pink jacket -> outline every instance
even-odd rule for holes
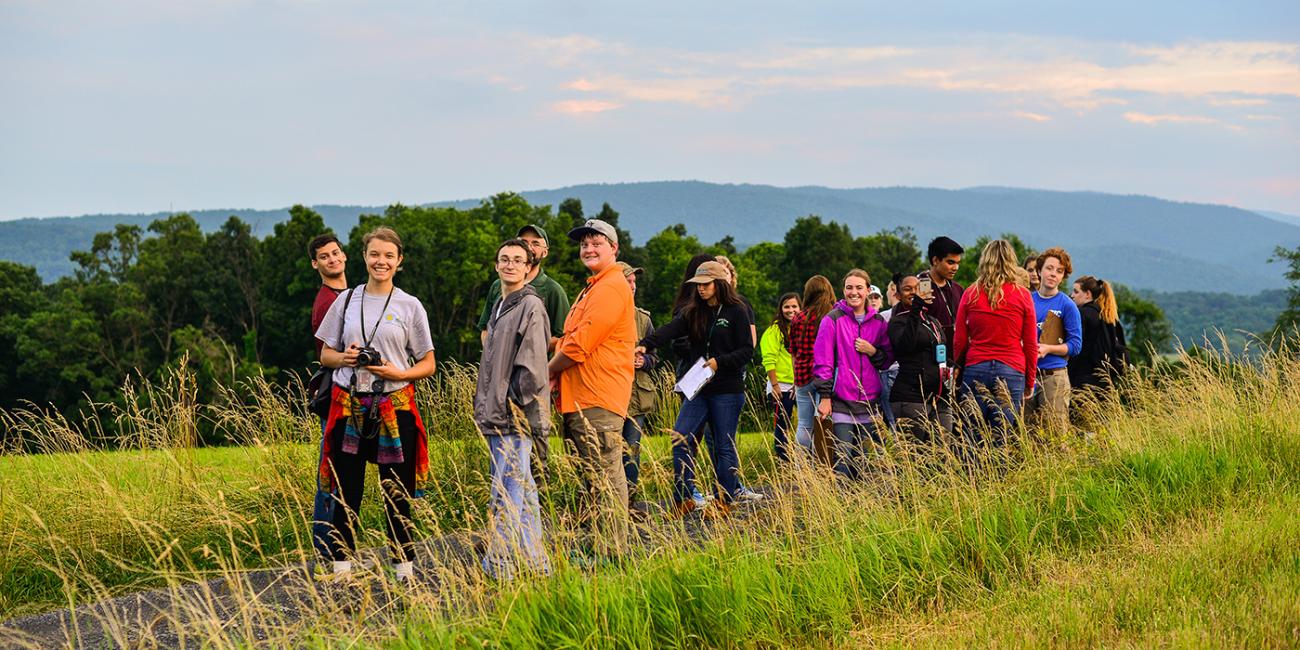
[[[877,311],[868,306],[863,323],[858,323],[851,308],[843,299],[821,320],[814,347],[814,382],[820,395],[831,397],[833,411],[860,414],[868,410],[866,404],[876,401],[882,391],[878,371],[888,368],[893,359],[892,348],[887,332],[887,322]],[[876,347],[876,354],[870,356],[855,351],[854,340],[860,337]]]

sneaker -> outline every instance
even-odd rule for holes
[[[762,501],[766,496],[743,486],[742,485],[737,494],[737,500],[744,502],[755,502]]]
[[[692,500],[694,509],[703,510],[708,504],[709,500],[697,490],[693,490],[691,501]]]

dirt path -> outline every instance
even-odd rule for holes
[[[283,638],[285,629],[297,626],[304,618],[338,612],[361,605],[375,617],[401,614],[400,591],[389,579],[361,580],[347,587],[313,579],[308,564],[244,572],[238,576],[131,594],[77,607],[0,622],[0,648],[125,647],[176,648],[200,646],[209,640],[240,639],[251,644],[273,637]],[[470,533],[461,533],[425,540],[417,545],[415,579],[419,588],[438,589],[437,576],[477,569],[478,556]],[[654,528],[683,526],[691,540],[703,541],[709,528],[697,515],[672,523],[655,514],[646,539],[656,537]],[[371,550],[363,554],[374,567],[386,561],[383,552]],[[755,511],[751,505],[736,509],[731,519],[743,521]]]

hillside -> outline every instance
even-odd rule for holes
[[[1285,286],[1279,266],[1267,262],[1275,245],[1300,246],[1300,226],[1233,207],[1172,202],[1150,197],[998,188],[942,189],[904,187],[848,189],[719,184],[690,181],[578,185],[559,189],[521,192],[528,202],[555,205],[567,197],[578,197],[591,212],[607,201],[622,214],[621,223],[640,243],[669,225],[685,222],[691,232],[709,243],[731,234],[739,245],[781,240],[795,218],[812,213],[847,224],[857,234],[910,225],[922,241],[941,233],[968,242],[983,234],[1017,233],[1036,248],[1064,242],[1074,255],[1077,272],[1103,276],[1134,287],[1158,291],[1216,291],[1245,295]],[[93,234],[119,223],[147,224],[159,215],[98,215],[0,222],[0,258],[34,266],[48,280],[71,272],[70,251],[89,246]],[[253,223],[255,233],[265,234],[288,210],[231,210],[191,211],[205,229],[213,229],[232,214]],[[345,236],[360,214],[382,212],[383,206],[313,206],[331,227]],[[472,206],[480,199],[438,202],[443,205]]]

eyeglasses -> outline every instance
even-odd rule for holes
[[[506,257],[502,256],[502,257],[497,258],[496,262],[498,266],[505,267],[512,266],[527,266],[529,261],[525,258],[513,257]]]

